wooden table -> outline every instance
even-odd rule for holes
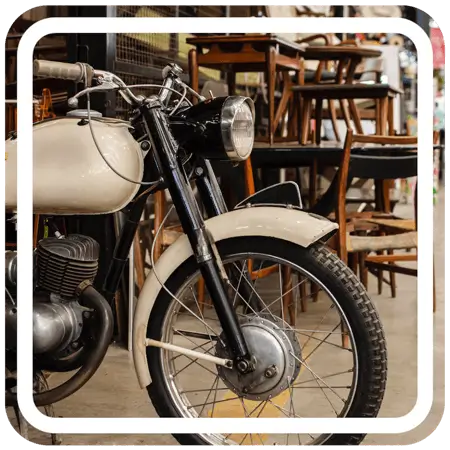
[[[320,144],[321,138],[320,134],[322,117],[322,104],[325,99],[354,101],[356,99],[374,99],[377,105],[376,118],[376,134],[380,135],[384,135],[388,124],[390,136],[395,134],[393,118],[394,118],[394,100],[397,95],[403,94],[404,92],[387,84],[379,83],[373,84],[357,83],[353,84],[345,83],[343,84],[298,85],[292,88],[294,92],[299,93],[304,101],[302,115],[302,121],[300,127],[300,142],[304,145],[306,143],[308,128],[308,122],[310,115],[310,108],[313,100],[315,100],[315,111],[316,129],[315,140],[316,144]],[[363,130],[360,130],[361,124],[357,124],[358,134]]]
[[[377,58],[383,55],[381,51],[375,49],[353,45],[327,45],[323,46],[307,46],[303,55],[304,60],[316,60],[323,64],[326,61],[334,61],[338,63],[334,80],[327,80],[329,84],[341,84],[343,83],[351,85],[355,82],[355,73],[358,66],[364,58]],[[354,98],[339,98],[342,113],[346,123],[347,127],[351,127],[351,119],[352,117],[358,133],[363,134],[360,116]],[[300,141],[304,143],[307,138],[307,131],[304,126],[310,118],[310,113],[304,110],[303,101],[299,100],[302,105],[300,108],[304,113],[298,114],[299,120],[298,127],[303,129],[304,134]],[[336,112],[331,103],[333,99],[329,98],[330,112],[334,131],[339,140],[336,122]],[[346,100],[350,109],[350,114],[347,110],[344,100]],[[302,136],[299,130],[299,138]],[[316,140],[321,138],[316,136]],[[303,114],[307,113],[307,117]]]
[[[189,68],[191,87],[198,92],[198,70],[200,66],[223,71],[227,73],[227,81],[230,95],[235,92],[235,74],[242,72],[265,72],[268,91],[269,115],[269,131],[268,142],[273,143],[275,131],[291,95],[290,88],[292,84],[288,71],[295,71],[298,75],[298,84],[301,80],[302,66],[301,57],[304,51],[304,46],[271,34],[243,34],[238,35],[219,35],[189,38],[185,41],[196,47],[189,52]],[[283,94],[275,114],[275,84],[277,72],[283,72]]]

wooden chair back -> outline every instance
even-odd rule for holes
[[[341,162],[337,177],[338,177],[338,184],[336,204],[336,220],[339,226],[337,247],[338,251],[338,256],[345,261],[348,259],[346,242],[347,238],[346,196],[348,179],[350,168],[352,148],[354,148],[356,144],[373,145],[375,151],[377,148],[382,151],[382,146],[386,146],[402,148],[412,146],[417,146],[417,136],[391,136],[369,135],[354,134],[353,130],[349,128],[346,135]]]

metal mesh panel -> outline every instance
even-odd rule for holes
[[[135,64],[142,67],[159,67],[174,59],[176,52],[176,35],[161,33],[151,33],[145,34],[130,33],[126,34],[118,34],[117,39],[116,60],[128,63]],[[123,6],[117,6],[117,17],[170,17],[175,16],[175,7]]]
[[[170,62],[178,62],[187,72],[188,64],[188,52],[192,47],[186,43],[186,38],[192,35],[186,34],[154,33],[129,33],[125,34],[117,34],[116,45],[116,73],[128,84],[134,84],[157,83],[161,81],[161,69]],[[236,7],[216,6],[130,6],[117,6],[116,13],[117,17],[203,17],[250,16],[250,7],[242,6]],[[199,68],[200,76],[206,79],[219,80],[221,76],[220,72],[204,68]],[[117,96],[117,117],[125,118],[128,108],[121,96]],[[147,89],[145,93],[150,93]]]

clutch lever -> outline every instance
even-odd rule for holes
[[[76,94],[72,97],[68,99],[68,106],[74,109],[78,108],[79,98],[87,94],[98,92],[104,92],[114,90],[119,90],[120,86],[113,82],[109,81],[105,81],[100,85],[86,88]]]

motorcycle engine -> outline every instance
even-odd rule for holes
[[[61,238],[51,237],[41,240],[38,244],[35,254],[35,285],[33,303],[33,351],[35,355],[42,355],[54,357],[61,357],[79,346],[77,341],[80,337],[83,327],[83,312],[87,309],[78,303],[76,292],[79,285],[85,281],[93,281],[97,273],[98,268],[99,246],[97,242],[88,236],[74,234]],[[11,295],[6,304],[6,345],[8,350],[15,350],[17,341],[17,311],[15,298]],[[17,280],[16,273],[16,266],[17,256],[15,252],[6,252],[6,285],[9,292],[14,292]]]

